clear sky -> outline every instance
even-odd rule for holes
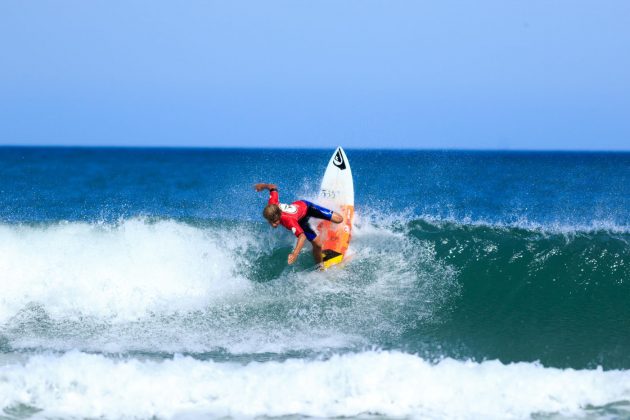
[[[43,0],[39,1],[1,0],[0,5],[0,145],[84,145],[306,147],[435,148],[630,150],[630,0],[555,0],[405,1],[387,0],[283,1]]]

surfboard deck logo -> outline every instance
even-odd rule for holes
[[[340,169],[341,170],[345,170],[346,168],[345,162],[343,156],[341,152],[342,148],[338,148],[338,149],[335,154],[333,160],[334,165]]]
[[[342,148],[338,147],[332,156],[326,169],[321,185],[319,197],[320,202],[326,207],[341,214],[344,219],[342,223],[336,224],[329,221],[323,221],[318,224],[317,229],[322,240],[323,268],[329,268],[343,261],[350,243],[354,210],[354,190],[351,169],[346,155]]]

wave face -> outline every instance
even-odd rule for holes
[[[544,364],[562,367],[586,367],[629,368],[628,335],[621,334],[630,315],[626,297],[630,291],[630,235],[623,230],[549,231],[513,227],[420,220],[380,222],[359,219],[352,247],[353,256],[344,270],[313,271],[310,254],[303,253],[295,267],[285,265],[292,240],[250,223],[214,224],[186,223],[170,220],[133,219],[114,224],[69,223],[38,226],[0,226],[1,281],[0,314],[5,345],[15,349],[43,348],[59,350],[166,352],[249,354],[297,352],[313,353],[327,349],[358,349],[371,346],[421,353],[430,358],[447,356],[456,358],[497,359],[508,362],[541,360]]]
[[[630,347],[630,337],[619,332],[626,330],[630,312],[627,297],[630,292],[630,235],[625,228],[581,230],[527,228],[514,226],[470,225],[449,222],[437,224],[417,219],[406,226],[410,236],[431,243],[435,251],[435,258],[456,271],[461,293],[439,331],[420,328],[418,335],[424,338],[428,334],[439,336],[439,341],[451,342],[450,348],[456,348],[459,342],[467,355],[512,361],[521,360],[538,360],[557,366],[588,366],[601,365],[618,368],[630,367],[630,358],[625,350]]]

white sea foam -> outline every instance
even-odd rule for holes
[[[583,233],[608,232],[615,234],[625,234],[630,233],[630,226],[604,219],[597,220],[593,220],[589,222],[569,223],[565,221],[554,221],[544,222],[533,221],[523,217],[517,219],[509,222],[499,221],[489,221],[482,218],[475,219],[468,217],[459,218],[453,217],[439,217],[425,214],[414,218],[438,225],[445,223],[449,223],[461,225],[487,227],[501,229],[520,229],[549,234],[560,234],[567,235]]]
[[[410,209],[402,209],[397,212],[391,212],[384,214],[379,210],[364,208],[355,220],[355,225],[362,225],[363,227],[376,226],[388,228],[404,228],[410,221],[421,220],[439,227],[444,224],[451,224],[464,226],[485,227],[500,229],[520,229],[547,234],[560,234],[567,235],[583,233],[608,232],[614,234],[625,234],[630,233],[630,226],[611,219],[605,218],[574,222],[563,220],[538,221],[529,219],[523,216],[516,217],[511,220],[500,221],[483,218],[474,218],[469,216],[439,215],[432,213],[417,214]]]
[[[223,237],[179,223],[168,221],[151,223],[138,219],[124,221],[116,226],[81,223],[67,223],[41,227],[0,225],[0,324],[26,306],[36,304],[44,307],[48,315],[54,318],[77,319],[84,317],[106,318],[111,321],[127,321],[148,316],[154,313],[173,313],[204,308],[208,301],[247,289],[249,283],[235,273],[235,261],[230,255],[239,244],[234,237]]]
[[[430,319],[435,308],[441,308],[457,288],[454,271],[435,260],[433,248],[413,238],[405,238],[389,229],[367,225],[357,228],[352,250],[355,255],[345,270],[332,270],[322,273],[307,269],[312,259],[307,251],[300,258],[301,268],[288,267],[279,247],[291,245],[292,238],[287,234],[253,232],[242,227],[197,227],[174,221],[151,222],[143,219],[131,219],[115,224],[68,223],[39,226],[0,225],[0,338],[13,349],[28,348],[121,352],[130,351],[203,352],[221,349],[234,353],[282,352],[292,350],[314,350],[368,345],[399,336],[405,328],[421,319]]]
[[[32,356],[24,363],[12,362],[0,367],[0,408],[7,409],[26,406],[43,410],[37,416],[46,417],[66,416],[119,418],[124,417],[148,418],[154,416],[165,418],[191,417],[203,415],[241,417],[297,415],[323,417],[354,416],[373,414],[397,417],[438,418],[526,418],[539,413],[580,416],[609,404],[630,401],[630,371],[579,370],[547,368],[535,363],[502,364],[496,361],[477,363],[448,359],[432,364],[416,356],[397,352],[370,352],[332,357],[323,361],[292,359],[283,362],[221,363],[184,357],[159,362],[150,361],[110,359],[103,356],[72,352],[61,356],[49,355]]]

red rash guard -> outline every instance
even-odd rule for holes
[[[299,220],[303,218],[306,215],[308,207],[303,201],[297,201],[289,205],[279,203],[279,198],[277,190],[273,189],[270,193],[268,204],[274,204],[279,206],[282,212],[281,214],[280,223],[286,228],[290,230],[298,237],[304,232],[299,224]]]

